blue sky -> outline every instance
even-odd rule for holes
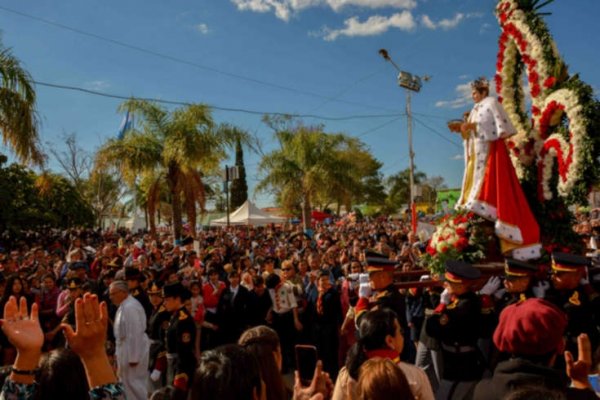
[[[306,124],[323,123],[328,132],[341,132],[360,137],[383,164],[382,172],[388,176],[408,166],[406,119],[391,115],[404,112],[406,93],[396,85],[396,71],[376,53],[385,47],[401,69],[433,77],[413,99],[415,160],[417,168],[431,175],[442,175],[450,187],[459,187],[463,168],[461,141],[444,127],[447,120],[459,117],[470,107],[467,82],[480,75],[493,76],[499,28],[493,13],[495,0],[125,0],[119,2],[79,0],[28,0],[14,1],[0,0],[0,28],[4,45],[11,48],[37,81],[85,88],[110,94],[204,103],[215,106],[269,112],[308,114],[334,118],[356,116],[383,115],[387,116],[333,121],[306,117],[302,119]],[[105,139],[116,136],[123,116],[116,113],[120,100],[38,86],[38,109],[42,122],[41,141],[58,144],[62,134],[75,132],[82,146],[93,152]],[[600,87],[597,17],[600,13],[598,0],[557,0],[546,8],[553,14],[545,18],[571,73],[577,72],[598,91]],[[261,115],[214,110],[215,121],[235,124],[260,138],[265,152],[273,148],[273,134],[261,121]],[[250,190],[256,185],[259,155],[245,153]],[[102,40],[94,35],[153,52],[159,56]],[[273,202],[264,194],[253,197],[261,207]]]

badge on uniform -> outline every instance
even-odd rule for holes
[[[185,343],[189,343],[191,340],[191,334],[186,332],[187,333],[183,333],[182,338],[182,342]]]
[[[571,297],[569,299],[569,303],[574,304],[572,305],[580,306],[581,304],[580,300],[579,299],[579,292],[575,291]]]
[[[458,304],[459,300],[457,299],[455,299],[452,303],[447,306],[447,309],[452,309],[456,308],[456,307]]]
[[[183,320],[187,319],[187,314],[181,310],[180,309],[179,316],[179,320]]]
[[[439,321],[440,325],[446,325],[448,323],[449,319],[447,315],[446,314],[442,314],[444,315],[441,315]]]

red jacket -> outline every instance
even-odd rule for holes
[[[216,293],[214,288],[212,284],[208,282],[203,285],[202,290],[204,302],[204,308],[216,308],[218,305],[220,297],[222,293],[226,286],[224,282],[218,281],[218,289]]]

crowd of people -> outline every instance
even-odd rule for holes
[[[430,284],[397,289],[398,273],[420,270],[419,259],[427,244],[425,236],[414,235],[402,221],[379,220],[317,226],[311,237],[295,226],[212,228],[178,241],[166,233],[152,236],[145,232],[81,230],[30,232],[15,240],[5,236],[0,251],[0,309],[3,313],[0,349],[6,377],[2,391],[3,399],[63,398],[120,399],[379,399],[390,396],[401,399],[555,399],[596,398],[592,385],[600,341],[600,286],[593,276],[589,257],[571,254],[553,253],[548,276],[540,273],[540,267],[507,258],[503,276],[483,277],[479,269],[460,261],[448,261],[445,274]],[[314,346],[319,359],[311,381],[299,375],[296,345]]]

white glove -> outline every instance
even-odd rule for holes
[[[506,289],[502,288],[504,289],[497,290],[494,294],[494,296],[496,300],[500,300],[504,295],[506,293]]]
[[[161,374],[162,374],[160,370],[154,369],[150,375],[150,379],[154,382],[157,382],[160,378]]]
[[[358,281],[360,277],[360,274],[358,273],[352,273],[348,274],[348,279],[352,281]]]
[[[539,281],[536,285],[532,287],[532,290],[536,298],[544,298],[545,296],[546,291],[550,288],[550,286],[549,282],[545,281]]]
[[[419,279],[420,282],[426,281],[431,279],[430,275],[422,275]]]
[[[580,281],[580,285],[585,286],[589,285],[590,281],[589,280],[589,272],[587,266],[585,269],[585,273],[583,277],[582,277]]]
[[[361,284],[364,283],[368,283],[369,281],[369,274],[367,273],[361,273],[359,276],[359,281]]]
[[[366,283],[360,283],[358,292],[359,296],[359,297],[363,297],[367,298],[371,296],[372,292],[370,285],[367,281]]]
[[[482,295],[491,295],[497,291],[501,286],[502,283],[500,278],[496,276],[492,276],[487,282],[480,290],[479,293]]]
[[[440,296],[440,303],[443,304],[447,305],[450,304],[452,295],[449,293],[448,289],[444,289]]]

